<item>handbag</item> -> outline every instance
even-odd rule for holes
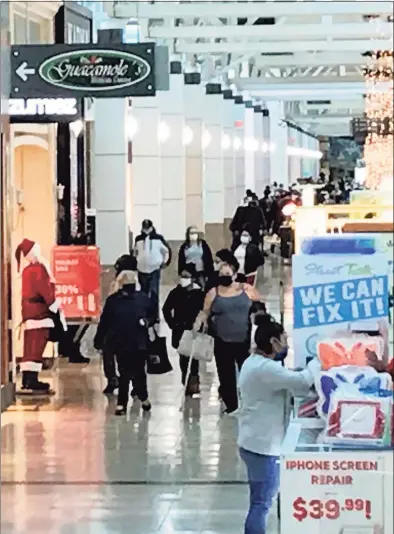
[[[203,361],[208,363],[212,361],[214,352],[214,339],[206,333],[199,332],[194,334],[194,340],[193,340],[191,356],[194,360]]]
[[[50,328],[49,331],[49,341],[55,343],[62,341],[64,338],[64,333],[65,333],[64,329],[63,324],[60,317],[60,310],[56,311],[58,312],[48,312],[50,313],[50,317],[54,323],[54,327]]]
[[[193,349],[193,345],[195,338],[195,333],[191,330],[185,330],[181,338],[177,352],[181,355],[188,357],[190,357],[192,353]]]
[[[166,339],[165,337],[159,337],[155,330],[155,335],[154,339],[149,342],[148,351],[149,353],[147,363],[147,374],[152,375],[163,375],[171,372],[173,368],[169,359],[168,355]]]

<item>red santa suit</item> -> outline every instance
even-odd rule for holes
[[[22,372],[40,372],[42,368],[44,350],[48,341],[50,329],[54,327],[54,323],[51,317],[51,312],[55,313],[59,308],[55,295],[55,283],[47,267],[39,260],[35,254],[35,242],[25,239],[18,247],[15,254],[19,266],[22,255],[30,261],[23,270],[22,275],[22,320],[24,331],[23,357],[20,366]]]

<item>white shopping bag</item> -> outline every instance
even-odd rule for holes
[[[80,343],[80,352],[84,358],[91,358],[95,357],[99,355],[98,351],[94,347],[94,338],[96,334],[97,330],[97,324],[93,324],[88,327],[86,331],[82,337]]]
[[[198,361],[211,362],[213,358],[214,350],[214,339],[210,336],[204,333],[195,333],[194,336],[194,341],[193,341],[191,357]]]
[[[183,334],[178,347],[177,352],[181,355],[189,357],[191,356],[193,349],[193,344],[195,340],[196,334],[191,330],[186,330]]]

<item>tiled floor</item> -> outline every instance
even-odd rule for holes
[[[57,395],[48,402],[21,400],[2,416],[2,451],[1,534],[242,534],[248,498],[244,469],[238,457],[236,445],[236,424],[234,420],[221,417],[217,394],[216,372],[210,363],[203,372],[201,400],[191,400],[185,411],[181,410],[183,396],[174,354],[175,372],[170,375],[149,380],[153,410],[151,416],[142,416],[138,408],[132,408],[126,420],[114,417],[114,399],[108,401],[101,393],[104,383],[99,362],[92,363],[86,367],[61,365],[51,378]],[[278,315],[278,271],[267,264],[262,289],[271,312]],[[291,317],[291,293],[286,293],[286,320]],[[273,512],[269,534],[278,534],[277,522]],[[288,276],[287,268],[281,269],[284,279]]]

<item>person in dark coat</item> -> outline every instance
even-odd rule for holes
[[[155,320],[155,310],[149,297],[143,291],[136,291],[136,285],[138,277],[136,263],[132,271],[123,271],[118,278],[119,290],[107,298],[100,320],[94,342],[95,349],[102,351],[105,344],[116,356],[119,374],[119,381],[118,404],[116,410],[116,415],[122,415],[126,414],[129,395],[130,380],[133,384],[133,391],[142,403],[143,411],[150,411],[151,405],[149,399],[147,386],[146,365],[148,354],[149,339],[148,328]]]
[[[256,272],[260,266],[264,265],[264,257],[259,247],[253,243],[250,230],[248,225],[245,225],[240,238],[240,243],[237,247],[232,249],[232,251],[239,264],[237,281],[242,282],[246,282],[247,276]]]
[[[232,246],[239,244],[239,240],[242,229],[244,222],[244,214],[247,204],[244,203],[237,208],[229,228],[232,235]]]
[[[178,349],[182,337],[185,331],[192,330],[196,319],[203,306],[205,295],[204,291],[195,281],[196,274],[194,264],[187,264],[181,273],[179,284],[170,292],[163,306],[163,312],[164,318],[172,333],[172,345],[174,349]],[[193,359],[190,368],[190,373],[187,384],[186,395],[191,396],[200,392],[199,369],[199,362]],[[179,360],[182,379],[182,385],[186,385],[189,357],[181,354],[180,353]]]
[[[212,253],[210,248],[206,241],[200,237],[199,233],[196,227],[192,226],[187,229],[185,241],[180,248],[178,258],[178,273],[180,277],[185,270],[188,263],[189,264],[193,264],[195,269],[195,280],[203,287],[205,286],[205,282],[212,274],[214,270]]]

